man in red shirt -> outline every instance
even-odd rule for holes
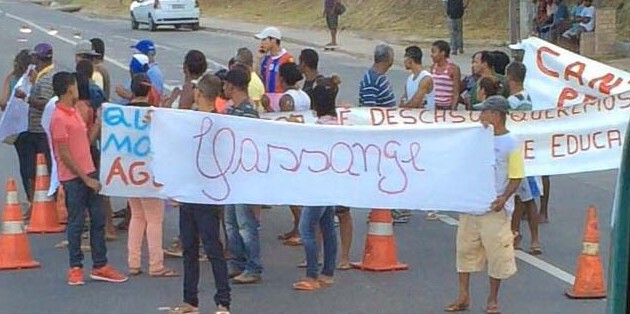
[[[99,134],[101,121],[98,117],[92,129],[88,130],[80,114],[75,107],[78,97],[78,89],[75,74],[64,72],[59,72],[52,77],[54,94],[60,98],[52,115],[51,126],[51,134],[54,154],[58,165],[58,177],[66,192],[66,204],[68,211],[68,221],[67,232],[70,266],[68,274],[68,285],[83,285],[83,254],[81,248],[81,239],[85,218],[85,212],[89,212],[90,220],[90,233],[93,267],[90,276],[93,280],[113,282],[124,282],[128,278],[107,264],[107,251],[105,241],[105,214],[101,207],[102,203],[101,197],[98,193],[101,188],[90,151],[90,143],[94,141]]]

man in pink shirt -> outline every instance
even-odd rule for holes
[[[81,237],[85,220],[85,213],[88,212],[90,217],[90,237],[93,266],[90,276],[93,280],[113,282],[124,282],[128,278],[107,264],[107,251],[105,241],[105,214],[101,207],[102,201],[101,197],[98,193],[101,188],[90,151],[90,143],[94,141],[99,134],[101,121],[97,119],[92,129],[88,130],[81,116],[75,106],[78,99],[78,91],[76,79],[76,75],[68,72],[59,72],[53,76],[53,88],[55,95],[59,98],[51,119],[51,134],[54,154],[58,165],[58,177],[66,192],[66,204],[68,211],[68,221],[67,232],[70,266],[68,274],[68,285],[83,285],[83,254],[81,248]]]

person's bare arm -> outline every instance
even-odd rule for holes
[[[95,121],[89,133],[89,139],[91,144],[94,144],[100,135],[102,123],[101,119],[102,113],[102,107],[96,112],[96,116]]]
[[[452,76],[453,82],[453,89],[452,102],[453,110],[457,110],[458,105],[459,101],[460,92],[461,76],[460,68],[458,66],[454,65],[450,65],[451,69]]]
[[[419,82],[419,87],[417,91],[409,101],[405,104],[400,106],[406,108],[424,108],[424,104],[425,96],[430,93],[433,89],[433,80],[428,77],[426,77]]]
[[[82,172],[79,168],[69,152],[68,145],[65,141],[58,143],[59,152],[59,156],[64,165],[74,174],[78,176],[88,187],[98,192],[101,188],[101,184],[97,180],[92,178],[88,176],[88,174]]]
[[[133,99],[133,93],[130,91],[119,85],[115,89],[117,95],[122,98],[129,101],[132,99]]]
[[[522,179],[518,178],[520,179],[510,179],[507,187],[505,192],[502,195],[498,196],[491,206],[492,210],[498,212],[504,209],[505,205],[505,204],[510,197],[516,192],[519,187],[522,180]]]
[[[4,82],[3,83],[2,93],[0,96],[0,110],[4,110],[9,99],[11,93],[10,86],[10,82],[13,75],[12,74],[8,74],[5,78]]]

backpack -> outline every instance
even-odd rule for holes
[[[519,101],[519,102],[518,106],[513,110],[517,111],[532,111],[533,109],[531,99],[528,94],[526,98],[522,93],[521,93],[514,95]]]

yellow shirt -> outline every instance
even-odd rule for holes
[[[250,82],[248,86],[248,92],[251,99],[258,104],[260,103],[261,97],[265,94],[265,90],[264,85],[262,81],[258,75],[254,72],[252,72]]]

